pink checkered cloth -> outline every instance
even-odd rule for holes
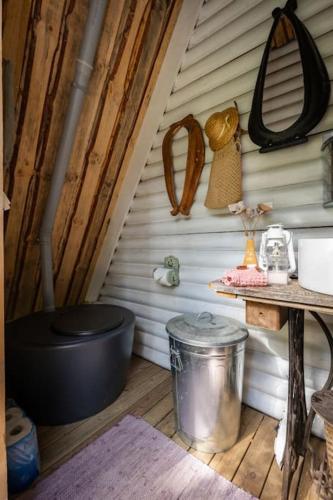
[[[240,287],[253,286],[267,286],[267,274],[255,268],[241,269],[235,269],[230,270],[225,273],[221,280],[225,285],[230,286]]]

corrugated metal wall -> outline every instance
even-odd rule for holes
[[[208,183],[212,153],[207,145],[206,163],[190,218],[174,218],[169,215],[169,203],[165,189],[161,151],[162,140],[169,125],[192,112],[202,125],[211,114],[228,106],[236,99],[240,110],[242,127],[246,130],[254,86],[265,42],[272,22],[271,10],[284,2],[265,0],[210,0],[204,4],[184,58],[181,70],[175,78],[174,88],[166,105],[166,110],[125,224],[120,241],[100,296],[101,301],[126,306],[137,314],[137,327],[135,352],[163,366],[169,366],[167,337],[165,331],[165,322],[178,313],[207,310],[244,320],[244,308],[241,302],[216,297],[207,287],[207,282],[220,276],[226,268],[240,264],[245,244],[239,221],[230,215],[208,210],[203,205]],[[273,201],[274,210],[264,223],[281,222],[294,230],[295,238],[333,236],[333,211],[322,207],[325,186],[323,166],[320,156],[322,132],[333,127],[332,98],[330,108],[305,145],[261,155],[246,133],[242,137],[243,163],[245,199],[252,204],[262,201]],[[279,417],[286,401],[288,372],[286,327],[278,333],[252,328],[247,348],[244,401],[271,415]],[[265,122],[271,126],[280,127],[297,114],[302,96],[302,77],[297,59],[297,45],[293,42],[278,51],[269,68],[268,89],[265,93]],[[315,38],[329,72],[333,76],[333,0],[304,0],[299,2],[298,14]],[[307,395],[324,383],[328,364],[328,350],[323,336],[313,320],[306,317],[306,379]],[[177,255],[181,263],[181,285],[173,289],[163,288],[152,281],[152,271],[169,254]],[[174,146],[177,193],[183,184],[187,144],[185,133],[180,132]]]

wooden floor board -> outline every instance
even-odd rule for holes
[[[303,472],[304,462],[304,457],[300,457],[299,459],[298,466],[293,476],[290,488],[290,498],[295,499],[297,495],[298,488],[301,478]]]
[[[170,438],[175,434],[175,420],[174,411],[172,410],[162,419],[156,427],[158,430]]]
[[[184,449],[188,451],[190,448],[179,436],[176,432],[175,433],[172,437],[172,440],[178,445]]]
[[[282,483],[282,474],[283,474],[273,457],[271,464],[260,498],[260,499],[267,500],[275,500],[279,497],[281,493]]]
[[[144,416],[156,406],[162,400],[170,394],[170,388],[171,384],[170,377],[164,380],[151,391],[133,404],[126,412],[126,414],[130,414],[135,416],[144,418]]]
[[[310,472],[311,462],[311,456],[310,452],[307,452],[304,463],[303,471],[301,479],[298,487],[297,496],[297,500],[314,500],[318,498],[312,480]],[[310,441],[311,446],[315,451],[318,457],[315,466],[317,468],[324,455],[325,451],[325,445],[324,441],[313,436]]]
[[[208,465],[210,463],[214,456],[214,454],[210,453],[202,452],[197,450],[193,448],[190,448],[189,451],[190,454],[197,458],[204,463]]]
[[[154,426],[158,425],[164,418],[168,414],[172,411],[173,407],[173,402],[172,393],[170,392],[165,396],[152,407],[143,417],[147,422]]]
[[[249,407],[244,407],[243,409],[241,421],[240,435],[236,444],[229,450],[222,453],[217,453],[211,461],[210,466],[222,475],[228,480],[232,480],[236,473],[240,464],[252,441],[264,417],[261,413]]]
[[[264,485],[267,474],[268,474],[273,457],[273,448],[275,433],[276,421],[269,417],[265,416],[262,421],[233,479],[234,483],[241,488],[249,492],[258,498]]]
[[[263,500],[274,500],[280,498],[282,475],[274,459],[273,445],[275,437],[276,420],[264,415],[258,411],[249,407],[243,406],[239,439],[231,449],[223,453],[209,454],[197,451],[185,444],[176,432],[170,372],[138,357],[134,356],[125,390],[114,403],[98,414],[85,420],[64,426],[38,428],[38,434],[41,458],[42,478],[116,423],[128,413],[144,419],[194,456],[243,489]],[[297,500],[315,500],[310,473],[310,459],[308,455],[300,467],[298,480],[293,483],[291,499],[297,496]],[[324,441],[312,437],[312,445],[322,453],[324,449]]]

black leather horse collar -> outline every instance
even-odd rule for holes
[[[330,82],[328,72],[314,41],[307,29],[294,12],[298,3],[294,0],[288,0],[284,8],[276,8],[272,13],[274,20],[265,48],[256,83],[248,125],[249,136],[253,142],[261,146],[260,152],[266,152],[305,142],[307,141],[306,134],[316,126],[324,115],[328,105],[330,93]],[[284,130],[275,132],[265,127],[262,116],[262,106],[266,71],[272,40],[281,16],[286,16],[293,27],[299,47],[304,79],[304,99],[302,112],[296,121],[290,126]]]

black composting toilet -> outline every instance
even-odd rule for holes
[[[126,382],[126,375],[132,352],[135,316],[132,312],[122,307],[100,304],[86,304],[67,307],[48,312],[38,312],[9,323],[6,329],[6,369],[7,395],[13,397],[16,401],[36,423],[46,425],[67,424],[90,416],[100,411],[110,404],[119,396]]]

